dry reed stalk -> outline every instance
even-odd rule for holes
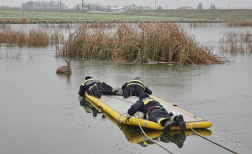
[[[240,32],[235,33],[231,32],[230,33],[224,34],[223,39],[222,37],[219,41],[220,51],[223,52],[230,52],[231,54],[242,53],[251,53],[252,39],[252,34],[248,31],[244,33]]]
[[[50,45],[56,44],[60,44],[58,43],[63,44],[65,42],[63,34],[58,31],[54,31],[51,35],[50,38]]]
[[[0,46],[1,46],[3,38],[3,34],[1,30],[0,32]]]

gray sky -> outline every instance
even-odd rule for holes
[[[176,9],[179,7],[184,6],[188,6],[192,7],[196,9],[199,3],[202,3],[204,9],[209,9],[212,2],[216,7],[217,8],[227,9],[229,4],[229,8],[245,8],[252,9],[252,0],[156,0],[156,7],[160,6],[164,9]],[[134,3],[137,6],[150,6],[154,8],[155,6],[155,0],[84,0],[84,2],[87,2],[98,3],[105,6],[109,5],[114,6],[114,5],[121,6],[127,6]],[[1,0],[0,5],[1,6],[3,5],[8,6],[21,6],[21,3],[24,3],[28,1],[40,1],[38,0]],[[66,4],[67,6],[72,7],[77,4],[82,2],[82,0],[61,0],[62,3]],[[41,1],[45,1],[49,2],[51,0],[39,0]],[[60,0],[52,0],[55,1],[60,1]]]

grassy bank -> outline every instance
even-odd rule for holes
[[[74,12],[54,11],[32,11],[12,10],[0,10],[0,20],[8,20],[15,21],[20,20],[23,18],[25,18],[29,20],[109,20],[107,21],[116,20],[130,20],[134,21],[143,20],[149,20],[147,21],[154,20],[192,20],[189,18],[174,17],[156,16],[151,16],[133,15],[135,16],[124,14],[96,13]]]
[[[141,20],[144,21],[151,21],[155,20],[166,21],[168,20],[173,21],[200,21],[211,20],[215,21],[236,20],[252,20],[252,9],[245,9],[241,10],[237,9],[228,9],[222,10],[218,9],[214,10],[179,10],[134,10],[126,11],[122,13],[89,13],[81,11],[43,11],[9,10],[0,10],[0,20],[5,20],[16,21],[25,18],[29,20],[93,20],[105,20],[112,21],[110,20],[128,21],[126,20],[137,21]]]
[[[252,9],[225,9],[205,10],[207,9],[200,10],[194,9],[196,10],[181,10],[176,9],[172,10],[132,10],[121,13],[125,15],[142,16],[153,16],[168,17],[172,17],[185,18],[193,20],[217,20],[218,17],[218,20],[252,20]]]

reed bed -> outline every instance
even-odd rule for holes
[[[42,31],[42,30],[37,29],[34,29],[30,30],[29,34],[29,38],[27,44],[28,42],[28,46],[48,46],[49,44],[49,37],[47,33]]]
[[[224,35],[219,41],[220,46],[219,44],[220,50],[222,52],[228,52],[232,54],[241,53],[252,53],[252,36],[251,32],[247,31],[245,32],[232,32],[225,34]]]
[[[70,34],[64,46],[57,52],[57,56],[70,57],[89,59],[93,59],[129,62],[152,63],[161,63],[184,64],[206,64],[223,63],[227,62],[221,57],[214,55],[209,47],[203,46],[196,42],[194,37],[188,35],[184,29],[173,23],[150,23],[128,24],[117,24],[115,28],[109,29],[100,23],[100,25],[96,28],[89,28],[89,24],[80,24],[78,28],[74,33]]]
[[[233,26],[252,26],[252,21],[235,21],[233,22],[229,21],[228,24],[228,26],[232,27]]]
[[[26,31],[18,30],[12,30],[10,26],[6,26],[0,30],[0,44],[5,43],[10,46],[15,45],[19,45],[20,47],[27,46],[46,46],[53,45],[59,43],[64,43],[64,38],[63,34],[57,31],[53,31],[55,32],[51,34],[48,34],[45,30],[37,29],[32,29],[27,32]]]
[[[5,43],[11,46],[11,45],[18,44],[19,46],[23,46],[26,45],[27,40],[27,36],[26,32],[22,31],[14,31],[9,27],[4,28],[1,32],[0,30],[0,37],[1,43]]]

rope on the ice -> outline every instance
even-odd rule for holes
[[[185,122],[195,134],[203,138],[204,139],[208,140],[206,141],[210,141],[210,142],[219,146],[235,154],[239,154],[237,152],[233,151],[232,150],[225,147],[207,138],[197,133],[189,124],[190,123]]]
[[[171,154],[174,154],[167,149],[161,145],[159,144],[154,140],[148,136],[146,134],[142,128],[139,121],[138,116],[136,116],[139,126],[144,135],[150,140],[155,143],[162,148]],[[121,116],[125,114],[126,114],[128,113],[124,113],[119,116],[119,120],[121,120]]]
[[[136,117],[138,121],[139,126],[141,130],[148,139],[155,143],[162,148],[171,154],[174,154],[167,149],[161,145],[156,142],[156,141],[152,139],[148,136],[146,134],[142,128],[139,121],[138,116],[136,116]]]
[[[106,96],[114,99],[117,99],[131,104],[135,104],[131,102],[129,101],[124,100],[126,99],[121,99],[116,97],[110,96]]]

